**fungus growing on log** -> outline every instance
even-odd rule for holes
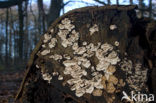
[[[90,35],[93,35],[94,33],[99,31],[97,24],[95,24],[88,30],[90,31]]]
[[[109,103],[121,103],[121,99],[122,91],[124,91],[130,95],[130,91],[150,93],[147,84],[146,86],[147,78],[148,66],[144,65],[145,64],[144,57],[146,56],[146,52],[142,48],[139,41],[140,39],[133,34],[140,36],[138,28],[143,29],[139,27],[135,30],[134,26],[135,27],[139,20],[135,15],[135,6],[105,6],[103,7],[88,7],[74,10],[62,16],[55,21],[51,26],[48,31],[44,34],[34,50],[28,63],[27,70],[26,74],[16,98],[17,100],[19,99],[24,102],[31,103],[33,102],[38,103],[51,103],[52,100],[54,103],[58,103],[58,99],[54,100],[54,97],[61,99],[62,103],[66,101],[77,103],[81,102],[84,103],[88,102],[89,103]],[[108,97],[110,94],[112,98]],[[87,26],[88,23],[91,26]],[[114,25],[118,23],[118,26]],[[61,94],[62,98],[59,98]]]
[[[114,30],[118,28],[117,27],[116,25],[110,25],[110,30]]]

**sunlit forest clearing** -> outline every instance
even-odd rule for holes
[[[156,15],[156,0],[0,0],[0,103],[14,103],[14,99],[20,86],[20,84],[24,76],[24,72],[26,71],[27,65],[31,54],[34,49],[39,41],[41,36],[46,33],[51,25],[55,20],[69,11],[77,8],[91,6],[101,6],[118,5],[116,6],[125,5],[136,5],[137,7],[135,11],[137,16],[140,20],[144,20],[147,22],[151,21],[155,23]],[[152,29],[153,31],[150,35],[146,35],[146,39],[149,44],[144,46],[145,48],[149,46],[151,48],[146,51],[148,55],[144,57],[144,58],[150,68],[149,73],[156,71],[156,64],[155,66],[156,60],[156,37],[154,29]],[[156,73],[154,73],[151,75],[155,77]],[[153,89],[152,93],[155,91]],[[145,41],[140,41],[143,42]]]

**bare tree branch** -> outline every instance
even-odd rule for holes
[[[101,4],[106,5],[108,5],[106,3],[99,0],[93,0]]]
[[[82,0],[78,1],[79,0],[71,0],[69,1],[65,3],[64,3],[62,7],[68,5],[70,3],[77,3],[75,2],[82,3],[88,5],[97,6],[95,4],[86,2]]]
[[[62,7],[63,7],[67,5],[71,2],[72,2],[74,1],[69,1],[65,3],[64,3]]]
[[[0,1],[0,8],[9,8],[9,7],[17,5],[22,2],[26,0],[6,0],[4,1]]]

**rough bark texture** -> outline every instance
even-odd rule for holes
[[[155,92],[154,83],[156,83],[151,80],[154,80],[155,74],[156,69],[151,70],[156,66],[151,64],[155,61],[155,43],[154,45],[155,37],[155,28],[156,23],[150,23],[151,21],[143,19],[137,19],[135,12],[135,6],[106,6],[102,7],[88,7],[74,10],[64,15],[56,20],[51,26],[48,31],[40,40],[36,47],[33,51],[27,66],[26,73],[16,98],[16,100],[19,100],[24,103],[121,103],[121,98],[123,96],[122,92],[125,91],[129,96],[131,91],[146,93]],[[61,38],[57,33],[61,30],[59,26],[65,18],[73,22],[70,23],[75,26],[67,36],[66,39],[70,38],[72,34],[71,32],[74,30],[78,33],[78,40],[74,41],[74,42],[78,43],[79,47],[85,47],[82,45],[85,45],[84,40],[87,44],[92,43],[96,46],[100,41],[101,45],[107,43],[113,46],[113,51],[119,54],[116,55],[121,59],[116,63],[110,65],[116,68],[112,75],[118,80],[112,80],[110,83],[110,79],[105,81],[104,82],[102,90],[95,86],[93,93],[84,93],[81,97],[76,96],[75,90],[71,91],[71,86],[66,82],[73,77],[69,73],[67,76],[64,72],[66,66],[65,65],[66,57],[56,60],[55,61],[56,57],[50,59],[50,56],[54,56],[54,54],[59,54],[57,55],[62,56],[67,53],[71,60],[76,57],[79,57],[86,53],[87,51],[82,54],[74,54],[71,46],[64,47]],[[100,73],[97,75],[103,75],[102,78],[104,78],[106,74],[105,72],[97,70],[100,59],[98,59],[97,55],[97,51],[103,50],[99,48],[95,52],[94,56],[88,57],[87,56],[87,60],[96,68],[94,71]],[[81,66],[81,69],[86,71],[87,75],[84,76],[80,79],[91,80],[92,78],[91,73],[93,73],[90,65],[87,69],[85,66]],[[57,43],[51,49],[49,45],[52,38],[57,39]],[[111,83],[115,89],[111,93],[109,88]],[[44,78],[45,74],[48,78],[53,77],[49,81]],[[58,76],[63,76],[63,80],[58,80]],[[96,25],[97,28],[95,28],[91,34],[91,29]],[[112,53],[112,51],[108,51],[108,55]],[[153,73],[153,76],[149,74]],[[105,83],[106,87],[103,87]],[[128,102],[124,100],[122,102]],[[50,39],[46,38],[50,37]],[[57,76],[57,72],[59,73]]]

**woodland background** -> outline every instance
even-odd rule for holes
[[[0,70],[4,70],[8,69],[9,71],[11,70],[15,70],[24,69],[26,63],[30,55],[36,44],[40,38],[40,37],[47,29],[53,21],[61,15],[70,10],[77,7],[87,6],[91,6],[114,5],[114,4],[121,5],[138,5],[140,11],[138,12],[138,16],[141,17],[143,16],[156,19],[156,0],[4,0],[0,0]]]
[[[9,103],[7,102],[12,103],[14,95],[15,95],[23,76],[23,72],[25,68],[30,55],[41,36],[42,35],[43,35],[54,20],[68,11],[73,9],[76,8],[87,6],[93,6],[116,5],[138,5],[138,7],[137,14],[139,18],[144,17],[152,19],[156,19],[156,0],[0,0],[0,103]]]

